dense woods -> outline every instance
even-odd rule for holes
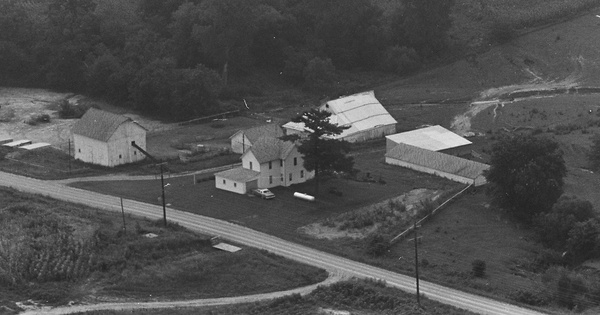
[[[454,0],[434,1],[404,0],[394,11],[385,13],[369,0],[144,0],[132,1],[110,0],[0,0],[0,85],[43,87],[91,94],[153,115],[177,119],[204,115],[224,110],[218,99],[229,98],[228,83],[232,77],[243,76],[256,72],[282,76],[290,84],[318,93],[325,93],[337,70],[374,70],[404,74],[419,68],[421,64],[438,56],[446,46],[447,32],[451,25],[450,12]]]

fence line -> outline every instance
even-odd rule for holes
[[[236,110],[230,111],[212,115],[207,116],[194,119],[179,123],[180,126],[191,124],[205,120],[206,120],[218,117],[224,117],[231,114],[236,114],[240,112],[240,110],[238,109]]]
[[[461,195],[467,190],[474,185],[471,183],[463,189],[445,201],[420,220],[415,225],[419,225],[424,222],[430,218],[444,206],[457,197]],[[390,240],[390,244],[394,244],[396,242],[400,240],[408,234],[413,231],[414,227],[414,225],[410,225],[408,228]]]

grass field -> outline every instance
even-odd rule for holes
[[[13,308],[15,302],[30,299],[52,304],[62,304],[72,300],[90,302],[139,300],[162,300],[224,297],[286,290],[322,281],[328,276],[324,270],[300,264],[266,252],[242,246],[242,251],[229,253],[212,248],[208,236],[199,235],[172,224],[165,228],[161,223],[107,212],[1,188],[0,193],[3,207],[0,211],[0,299],[1,304]],[[143,237],[148,233],[156,234],[155,238]]]

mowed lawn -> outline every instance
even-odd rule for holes
[[[376,180],[382,179],[385,183],[340,179],[331,179],[320,183],[319,195],[314,193],[314,186],[312,182],[286,187],[278,187],[271,189],[277,197],[271,200],[265,200],[249,195],[242,195],[217,189],[213,180],[202,181],[195,184],[192,176],[166,178],[164,183],[170,183],[166,188],[166,202],[173,208],[232,222],[284,238],[295,238],[296,229],[305,225],[355,209],[391,198],[416,188],[443,189],[451,189],[459,185],[440,178],[385,164],[381,150],[359,154],[356,165],[361,171],[358,178],[363,179],[367,172]],[[161,184],[159,179],[155,180],[130,181],[77,182],[71,186],[160,205]],[[294,192],[308,193],[316,196],[316,201],[312,203],[293,197]],[[332,186],[344,194],[340,196],[329,193]]]

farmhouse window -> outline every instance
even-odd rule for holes
[[[301,170],[300,173],[300,178],[304,178],[304,170]]]
[[[78,152],[81,153],[81,149],[78,149]]]
[[[281,182],[285,181],[284,180],[284,175],[282,172],[280,179]]]
[[[234,187],[237,187],[237,183],[234,183]]]
[[[269,184],[272,184],[273,182],[273,178],[271,174],[269,177]]]
[[[292,181],[292,173],[289,173],[289,181]]]
[[[272,161],[269,161],[269,169],[272,169]]]
[[[120,160],[122,157],[121,153],[119,156]]]
[[[294,163],[294,166],[298,165],[297,164],[297,157],[294,157],[294,161],[293,159]]]
[[[134,155],[137,155],[137,151],[134,151]]]
[[[224,178],[223,180],[223,184],[225,185],[226,184],[226,180]]]
[[[283,167],[283,160],[280,160],[280,167]]]
[[[252,171],[253,167],[253,164],[250,160],[249,165],[249,169],[251,169]]]

